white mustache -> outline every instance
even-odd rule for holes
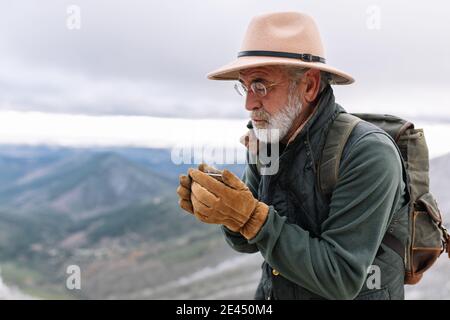
[[[261,108],[262,109],[253,110],[251,113],[251,117],[252,119],[256,118],[257,119],[266,121],[270,123],[269,119],[270,121],[271,116],[268,112]]]

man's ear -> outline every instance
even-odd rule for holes
[[[316,69],[309,69],[305,74],[303,78],[302,85],[301,87],[303,92],[303,103],[309,104],[313,103],[316,99],[319,93],[320,88],[321,76],[320,71]]]

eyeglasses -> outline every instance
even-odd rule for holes
[[[252,90],[254,94],[261,98],[266,96],[269,88],[279,84],[280,83],[273,83],[269,85],[265,85],[265,84],[259,81],[256,81],[251,83],[250,88]],[[238,94],[245,97],[248,93],[248,89],[243,83],[239,82],[236,82],[234,86],[235,89]]]

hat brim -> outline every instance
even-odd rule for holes
[[[232,62],[206,75],[209,80],[238,80],[239,76],[239,71],[249,68],[272,65],[287,65],[308,68],[314,68],[329,73],[331,76],[332,80],[331,84],[342,85],[350,84],[354,82],[354,78],[348,74],[335,68],[320,62],[306,62],[299,60],[288,58],[257,56],[245,56],[239,58]]]

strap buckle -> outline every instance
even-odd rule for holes
[[[301,53],[301,60],[305,61],[306,62],[312,62],[314,61],[313,56],[312,54],[303,53],[302,55]]]
[[[447,252],[450,259],[450,235],[447,229],[447,228],[442,225],[440,226],[443,233],[443,240],[445,248],[444,248],[446,253]]]

